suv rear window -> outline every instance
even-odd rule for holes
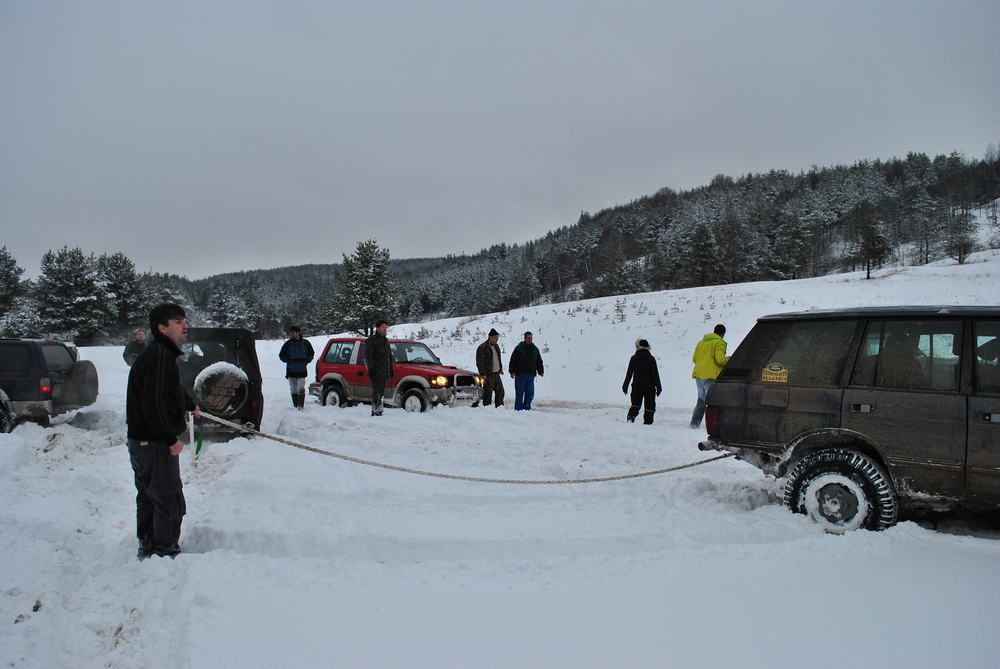
[[[75,361],[73,356],[67,348],[60,344],[42,344],[41,349],[49,370],[58,371],[68,371],[72,369]]]
[[[32,368],[32,357],[28,345],[22,344],[4,344],[0,346],[0,372],[21,372],[26,371]]]
[[[977,394],[1000,394],[1000,339],[1000,321],[978,321],[975,325],[975,351],[976,355],[975,376],[976,390]]]
[[[852,385],[909,390],[931,390],[941,392],[958,392],[959,382],[962,322],[957,320],[934,320],[925,321],[913,320],[874,320],[870,322],[852,377]]]
[[[758,381],[804,386],[825,387],[840,386],[842,376],[858,324],[857,320],[844,320],[797,321],[793,323],[763,366]]]

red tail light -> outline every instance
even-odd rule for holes
[[[705,423],[708,436],[716,437],[720,437],[721,433],[719,421],[719,408],[710,406],[706,408],[705,415]]]
[[[261,415],[261,404],[260,400],[253,400],[251,403],[251,407],[252,415],[257,416]]]
[[[42,377],[39,381],[39,391],[43,396],[47,396],[51,393],[52,389],[51,384],[51,380],[47,377]]]

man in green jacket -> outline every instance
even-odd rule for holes
[[[696,346],[692,358],[694,365],[692,376],[696,381],[698,393],[698,400],[692,416],[690,427],[695,430],[700,427],[703,419],[706,407],[706,397],[708,389],[718,376],[729,359],[726,355],[727,345],[723,338],[726,332],[725,325],[719,324],[714,327],[713,333],[706,334]]]

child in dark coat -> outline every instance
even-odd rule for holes
[[[631,423],[635,421],[641,407],[645,402],[644,418],[643,422],[647,425],[652,424],[655,411],[655,397],[661,393],[662,388],[655,359],[651,354],[648,341],[644,339],[637,339],[635,345],[637,350],[630,360],[626,376],[623,385],[623,393],[628,394],[628,384],[632,380],[631,403],[627,416],[627,421]]]

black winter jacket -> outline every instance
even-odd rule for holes
[[[652,387],[658,395],[662,390],[660,379],[655,359],[647,349],[639,349],[630,359],[627,372],[623,386],[623,392],[627,393],[630,380],[633,380],[633,388],[647,389]]]
[[[185,412],[194,410],[195,404],[181,384],[176,358],[183,354],[171,340],[156,331],[151,343],[147,345],[137,357],[129,372],[126,403],[127,437],[131,439],[162,441],[169,445],[175,443],[176,437],[186,429]]]
[[[534,376],[537,374],[544,374],[544,367],[540,352],[536,345],[522,341],[513,350],[509,363],[509,373],[517,375],[522,374],[526,374]]]

